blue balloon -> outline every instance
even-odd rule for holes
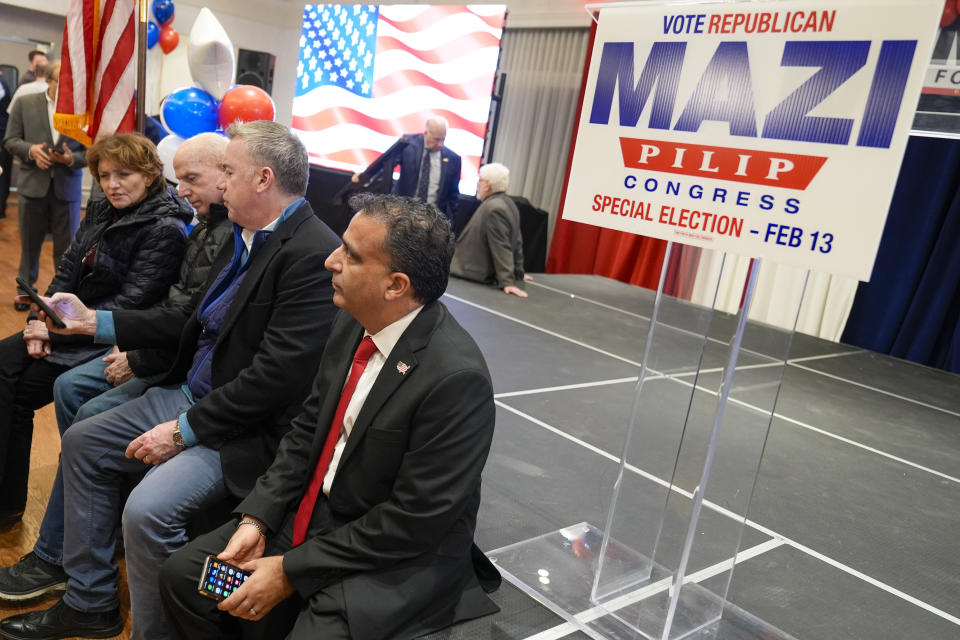
[[[165,25],[173,18],[175,9],[174,4],[171,0],[153,0],[152,7],[153,13],[159,26]]]
[[[177,90],[168,95],[164,101],[161,113],[163,125],[173,133],[183,138],[188,138],[200,133],[215,131],[218,125],[218,103],[210,94],[201,89],[193,87],[185,87]]]
[[[149,21],[147,27],[147,48],[151,49],[157,44],[159,37],[160,30],[156,23],[152,21]]]

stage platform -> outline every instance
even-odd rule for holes
[[[728,602],[798,640],[957,640],[960,631],[960,376],[800,334],[796,335],[763,458]],[[496,434],[486,470],[476,542],[493,557],[504,547],[585,521],[603,526],[610,497],[607,490],[616,472],[655,292],[595,276],[537,275],[525,301],[492,288],[452,279],[443,301],[478,342],[492,371],[497,405]],[[507,582],[494,596],[502,612],[431,635],[431,639],[549,639],[589,637]],[[727,411],[749,410],[752,396],[762,392],[777,364],[760,340],[744,346]],[[716,394],[727,347],[718,339],[709,341],[696,394]],[[735,447],[719,456],[713,481],[734,482],[739,471]],[[663,384],[665,402],[692,380],[693,371],[677,368]],[[678,352],[699,349],[696,338],[680,330],[655,338],[675,341]],[[712,322],[717,336],[730,336],[734,317],[718,314]],[[715,640],[742,640],[735,628],[723,628]],[[681,313],[660,320],[683,328],[685,317]],[[681,475],[681,484],[694,483],[693,474]],[[638,526],[653,525],[636,513]],[[703,558],[719,564],[731,558]]]

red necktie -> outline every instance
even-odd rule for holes
[[[298,546],[305,540],[308,527],[337,443],[342,429],[344,416],[358,382],[370,358],[377,349],[371,338],[367,336],[361,342],[356,352],[346,385],[343,389],[337,408],[322,451],[305,494],[301,501],[294,521],[293,536],[293,546]]]

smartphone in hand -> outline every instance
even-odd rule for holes
[[[66,328],[66,325],[56,312],[52,310],[46,302],[34,291],[33,287],[19,276],[15,279],[19,288],[25,294],[50,318],[54,325],[60,328]]]
[[[218,601],[225,599],[245,582],[252,573],[244,571],[233,565],[217,559],[215,556],[211,555],[206,558],[197,589],[200,594]]]

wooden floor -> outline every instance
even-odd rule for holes
[[[0,564],[7,567],[32,549],[41,522],[57,467],[60,445],[52,404],[37,412],[35,417],[28,499],[23,521],[9,530],[0,534]],[[6,336],[22,329],[27,313],[17,311],[12,307],[20,252],[16,197],[11,195],[4,219],[0,219],[0,336]],[[59,594],[52,594],[45,597],[18,603],[0,600],[0,619],[29,610],[49,607],[59,598]],[[53,275],[52,241],[48,238],[44,245],[40,265],[40,274],[37,285],[41,292],[45,290]],[[125,640],[130,637],[129,606],[123,562],[121,557],[121,613],[127,622],[123,634],[117,637]]]

